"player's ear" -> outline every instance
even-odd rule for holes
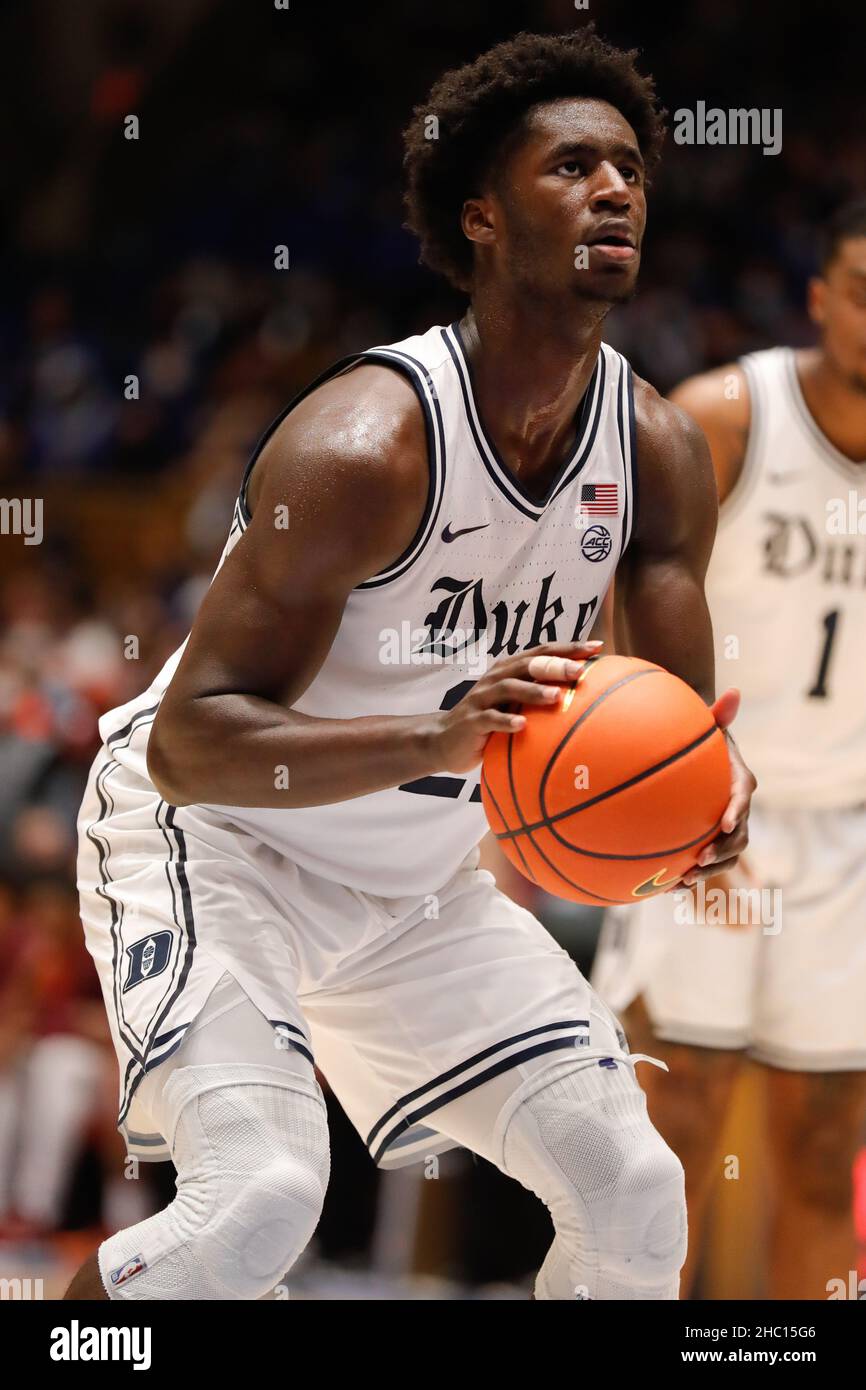
[[[489,245],[497,242],[496,216],[492,200],[486,196],[466,200],[461,211],[461,224],[464,234],[469,240],[481,244]]]
[[[816,276],[810,278],[807,289],[807,303],[809,315],[813,323],[820,327],[824,326],[827,287],[826,282],[822,277]]]

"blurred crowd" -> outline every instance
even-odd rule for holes
[[[115,0],[89,0],[76,7],[11,4],[0,19],[1,108],[20,135],[0,177],[12,207],[0,316],[0,494],[45,499],[45,540],[37,547],[0,535],[0,1231],[49,1232],[73,1221],[70,1191],[78,1153],[87,1148],[102,1171],[95,1222],[129,1224],[128,1197],[111,1180],[122,1160],[113,1131],[115,1067],[92,970],[82,944],[74,893],[75,818],[102,712],[138,693],[183,638],[222,547],[243,466],[258,436],[287,399],[329,363],[356,348],[400,338],[460,314],[462,300],[418,266],[415,244],[401,226],[399,130],[437,72],[520,28],[564,28],[582,20],[571,3],[501,4],[494,20],[478,5],[352,7],[335,25],[314,7],[241,6],[226,0],[154,0],[145,8]],[[866,139],[837,37],[849,22],[845,7],[828,0],[823,23],[837,34],[833,68],[819,60],[820,40],[790,4],[698,3],[641,8],[616,1],[595,17],[607,38],[641,45],[669,109],[685,104],[782,106],[783,152],[669,146],[655,190],[640,296],[610,319],[608,337],[662,391],[701,367],[761,346],[810,340],[802,297],[815,263],[815,226],[863,179]],[[138,139],[122,135],[128,112],[140,117]],[[275,269],[275,246],[288,247],[289,269]]]

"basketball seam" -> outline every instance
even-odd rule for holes
[[[481,779],[486,789],[493,806],[502,823],[507,825],[506,819],[500,808],[486,775],[482,763],[482,770]],[[529,867],[522,850],[519,845],[515,845],[515,848],[520,857],[527,875],[538,887],[537,880]]]
[[[582,849],[561,838],[554,828],[556,823],[592,807],[635,785],[671,765],[698,747],[719,730],[714,724],[697,738],[667,758],[578,806],[545,817],[542,821],[534,823],[523,822],[519,828],[494,833],[497,839],[513,838],[524,831],[529,832],[543,828],[550,829],[560,843],[590,857],[631,859],[636,858],[650,858],[690,847],[702,837],[680,846],[637,855],[616,856]]]
[[[572,736],[588,719],[593,712],[614,692],[625,685],[639,678],[653,674],[665,674],[661,668],[653,667],[649,669],[629,673],[603,690],[569,727],[548,759],[541,780],[539,792],[539,802],[545,822],[549,819],[545,802],[545,790],[551,769],[561,751]]]
[[[574,888],[601,903],[614,904],[617,900],[606,898],[565,875],[548,857],[532,837],[532,828],[524,821],[514,785],[512,759],[513,735],[508,735],[507,766],[512,797],[516,814],[527,834],[534,850],[551,870],[569,887]],[[541,886],[536,877],[529,868],[522,850],[517,841],[513,840],[514,847],[524,864],[528,876],[537,886]],[[491,790],[491,798],[497,811],[503,822],[507,823],[493,796]],[[482,779],[490,790],[489,782],[482,769]],[[571,682],[569,689],[575,689],[577,682]],[[504,838],[498,834],[495,838]]]

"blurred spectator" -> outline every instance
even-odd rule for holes
[[[104,1190],[108,1200],[124,1180],[119,1158],[122,1150],[114,1130],[116,1099],[115,1063],[96,975],[83,943],[74,888],[67,880],[46,878],[31,882],[16,904],[6,885],[0,893],[0,1158],[0,1187],[5,1235],[47,1234],[59,1227],[76,1158],[88,1136],[109,1156],[109,1177]],[[138,1207],[140,1216],[147,1213],[137,1186],[127,1183],[121,1190],[125,1211]]]

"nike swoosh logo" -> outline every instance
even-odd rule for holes
[[[767,474],[771,483],[787,483],[799,480],[802,476],[801,471],[790,471],[788,472],[775,472]]]
[[[455,532],[451,531],[450,521],[443,530],[441,536],[443,542],[450,543],[464,535],[481,529],[485,529],[491,523],[485,523],[478,525],[463,528]]]
[[[662,883],[663,876],[666,870],[662,869],[653,876],[642,883],[632,890],[632,896],[637,898],[654,895],[663,888],[668,887],[678,881],[681,875],[675,875]]]

